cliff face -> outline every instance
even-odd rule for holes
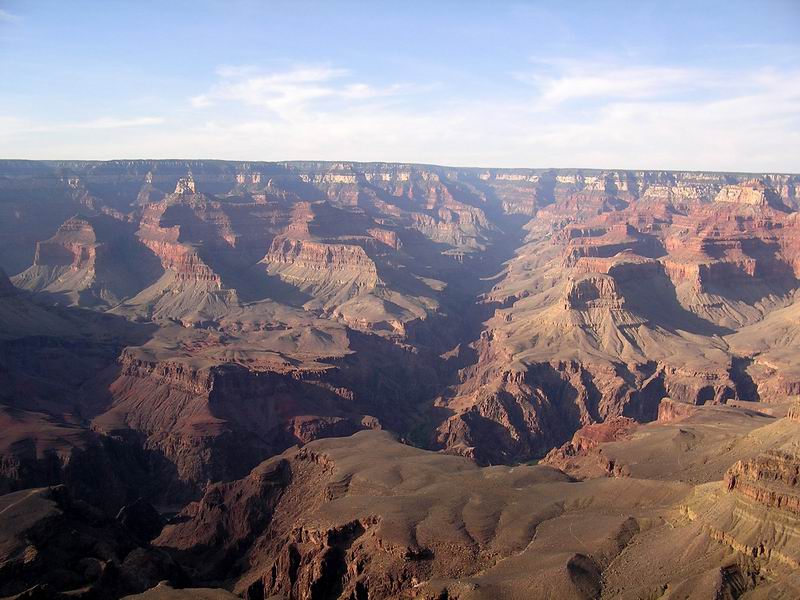
[[[24,289],[49,294],[57,301],[72,305],[109,307],[134,294],[148,283],[156,279],[160,273],[155,257],[132,237],[132,228],[129,223],[103,214],[88,217],[76,216],[65,221],[50,239],[37,243],[32,266],[15,277],[14,284]]]
[[[464,381],[444,404],[458,413],[439,431],[438,442],[473,456],[475,441],[486,435],[488,421],[497,423],[516,440],[521,437],[513,429],[558,431],[558,426],[532,426],[547,414],[546,406],[559,406],[560,422],[570,422],[573,428],[617,415],[653,420],[661,394],[694,404],[740,399],[779,400],[793,388],[777,378],[795,380],[793,369],[780,376],[770,360],[753,357],[753,351],[731,352],[728,339],[737,339],[736,331],[747,328],[750,340],[775,313],[773,329],[788,328],[788,313],[779,326],[777,314],[793,310],[797,286],[798,226],[796,215],[765,180],[731,182],[711,177],[675,173],[669,178],[592,178],[557,175],[551,204],[542,207],[525,228],[530,232],[487,299],[500,305],[477,345],[483,358],[475,368],[464,371]],[[525,416],[540,402],[534,385],[521,388],[517,382],[539,379],[523,375],[540,372],[544,366],[572,390],[568,395],[549,393],[535,420]],[[566,365],[578,362],[584,375],[577,386]],[[484,387],[488,383],[496,389],[489,409]],[[506,369],[487,367],[498,363],[512,366],[511,384]],[[793,348],[795,336],[776,335]],[[507,414],[510,401],[517,418]],[[536,446],[523,445],[526,453]]]
[[[377,267],[360,245],[329,243],[278,237],[273,242],[263,261],[267,266],[268,272],[297,287],[325,306],[332,301],[342,303],[362,293],[374,290],[378,284]]]
[[[725,483],[729,491],[736,493],[765,506],[800,515],[800,489],[798,485],[800,478],[800,456],[792,453],[775,450],[753,459],[737,462],[726,474]]]
[[[183,488],[197,491],[204,480],[228,479],[290,445],[381,424],[424,446],[495,463],[531,459],[569,442],[579,429],[619,418],[655,421],[662,397],[694,405],[740,400],[779,400],[799,386],[792,359],[800,337],[795,335],[800,238],[796,176],[638,171],[464,169],[400,164],[117,161],[105,163],[0,163],[15,193],[52,196],[59,206],[80,206],[81,213],[29,245],[34,264],[13,282],[37,293],[38,301],[84,305],[157,328],[149,340],[129,349],[103,382],[92,410],[75,417],[83,428],[90,420],[101,434],[125,436],[159,456]]]
[[[798,277],[800,270],[797,176],[634,171],[465,169],[399,164],[141,161],[30,163],[0,162],[0,261],[8,263],[16,288],[0,273],[0,492],[64,483],[80,498],[102,498],[102,510],[114,512],[141,497],[178,516],[157,542],[187,567],[194,585],[225,586],[246,597],[381,598],[410,594],[425,598],[578,597],[677,595],[732,596],[779,581],[777,565],[796,562],[794,409],[782,420],[784,398],[800,391]],[[84,557],[117,565],[127,558],[101,558],[82,545]],[[378,428],[435,454],[396,443]],[[135,524],[138,509],[127,508],[124,520]],[[544,456],[542,466],[519,464]],[[155,588],[149,598],[173,592]]]
[[[636,429],[636,422],[632,419],[625,417],[608,418],[605,422],[585,426],[575,432],[571,441],[550,451],[541,462],[557,468],[573,477],[580,478],[586,478],[602,476],[617,477],[630,475],[625,465],[618,465],[615,460],[603,456],[601,444],[627,438]]]
[[[348,435],[360,429],[381,426],[375,418],[357,412],[348,389],[334,387],[324,381],[325,371],[301,370],[286,372],[251,370],[237,364],[226,364],[197,366],[186,360],[153,360],[128,349],[121,358],[119,377],[108,387],[112,400],[110,407],[93,420],[94,429],[109,436],[124,435],[129,430],[143,437],[143,447],[156,452],[174,466],[175,480],[164,482],[163,498],[190,498],[209,481],[225,481],[242,476],[259,462],[294,444],[303,444],[320,437]]]
[[[723,483],[711,484],[696,491],[689,501],[687,509],[690,517],[703,525],[711,537],[719,543],[756,562],[764,574],[774,581],[793,582],[800,562],[798,526],[800,522],[800,498],[797,492],[797,484],[800,462],[795,451],[782,449],[773,449],[752,458],[739,461],[728,470]],[[781,587],[779,583],[774,593],[779,593]]]

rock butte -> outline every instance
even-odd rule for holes
[[[0,161],[0,442],[0,597],[35,598],[431,598],[800,598],[800,404],[800,195],[797,175],[595,170],[469,169],[386,163],[304,162],[163,161]]]

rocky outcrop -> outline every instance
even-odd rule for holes
[[[79,269],[85,266],[93,266],[96,258],[97,250],[96,244],[97,240],[96,232],[88,220],[82,217],[73,217],[60,226],[54,239],[38,243],[34,260],[34,264],[49,264],[57,265],[62,264],[70,266],[74,269]]]
[[[179,281],[190,281],[203,283],[209,285],[211,289],[219,289],[221,283],[219,275],[213,272],[209,266],[198,256],[197,249],[188,244],[181,243],[181,224],[169,224],[169,210],[172,205],[168,199],[158,204],[151,205],[146,208],[142,217],[139,230],[137,234],[142,241],[161,261],[162,267],[166,270],[175,272]]]
[[[294,283],[302,290],[311,292],[314,297],[324,299],[327,294],[345,300],[365,290],[373,289],[378,283],[377,267],[360,245],[335,244],[291,239],[278,237],[274,240],[269,251],[263,260],[271,274],[276,274],[286,281]]]
[[[329,597],[382,598],[412,596],[431,599],[464,595],[477,599],[522,596],[557,598],[589,598],[626,589],[638,596],[667,585],[676,589],[687,584],[703,596],[736,586],[740,574],[760,572],[744,559],[740,570],[722,573],[732,556],[716,549],[716,542],[691,522],[678,517],[670,508],[687,496],[688,487],[666,481],[605,477],[576,482],[558,471],[543,465],[479,469],[465,459],[431,454],[392,442],[384,433],[364,432],[348,439],[318,441],[262,464],[243,480],[210,487],[202,501],[191,505],[155,541],[162,548],[199,564],[196,585],[204,585],[225,573],[229,589],[249,599],[284,597],[325,598]],[[587,429],[587,436],[626,443],[626,437],[612,432],[613,427]],[[637,567],[655,556],[668,567],[661,574]],[[680,558],[671,550],[679,540],[693,541]],[[754,582],[743,584],[743,590],[757,587]],[[677,517],[668,522],[662,520],[665,514]],[[680,576],[672,573],[681,564]]]
[[[193,194],[197,193],[195,182],[193,176],[190,171],[187,177],[183,177],[179,179],[176,185],[174,193],[177,194]]]
[[[782,207],[782,203],[778,194],[764,182],[757,179],[743,182],[742,184],[724,186],[717,195],[713,201],[717,202],[737,203],[754,206],[774,206]]]
[[[795,401],[790,408],[787,414],[788,419],[796,422],[800,422],[800,401]]]
[[[736,493],[768,507],[800,515],[800,458],[797,454],[775,450],[761,455],[756,458],[738,462],[726,473],[725,482],[728,491]]]
[[[779,593],[782,581],[791,588],[796,586],[794,575],[800,566],[800,528],[800,496],[798,492],[798,479],[800,475],[800,459],[791,443],[789,448],[780,445],[750,458],[739,460],[726,473],[723,483],[716,482],[697,489],[685,507],[690,518],[702,524],[712,539],[742,556],[754,561],[763,578],[778,582],[774,593]]]
[[[139,351],[131,349],[122,353],[120,376],[109,386],[113,401],[110,407],[93,420],[94,429],[111,436],[141,435],[144,447],[159,454],[174,467],[174,481],[164,483],[163,497],[190,498],[208,481],[226,481],[240,477],[261,461],[294,444],[304,444],[321,437],[348,435],[366,427],[381,427],[377,420],[341,404],[352,398],[350,390],[332,385],[324,380],[325,371],[296,370],[286,373],[271,371],[255,371],[237,364],[221,364],[199,368],[184,360],[151,360]]]
[[[448,452],[469,456],[483,465],[542,457],[551,449],[566,444],[575,432],[585,426],[628,415],[644,421],[655,418],[658,402],[664,393],[663,373],[646,364],[641,370],[629,372],[624,367],[574,361],[555,361],[527,365],[516,370],[494,371],[490,369],[472,372],[458,390],[464,395],[457,396],[446,404],[460,409],[438,428],[434,441]],[[492,365],[496,359],[487,358],[487,364]]]
[[[541,462],[559,469],[572,476],[580,478],[603,476],[614,477],[627,476],[629,472],[624,465],[620,465],[613,459],[608,458],[603,455],[601,444],[623,439],[634,431],[636,424],[635,420],[625,417],[617,417],[609,419],[602,423],[584,426],[575,433],[571,441],[550,451]]]
[[[0,594],[7,596],[27,592],[34,597],[57,597],[60,592],[79,593],[86,596],[114,598],[143,591],[166,579],[179,585],[186,581],[185,574],[167,554],[142,543],[123,526],[86,503],[72,498],[66,487],[23,490],[0,497]]]
[[[677,402],[669,398],[663,398],[658,406],[658,412],[657,421],[660,423],[668,423],[682,420],[698,413],[695,405],[683,402]]]
[[[620,309],[624,307],[624,299],[619,292],[616,286],[616,280],[612,277],[595,276],[584,276],[571,282],[566,294],[565,308],[572,310],[585,310],[597,308]]]
[[[150,282],[156,279],[160,273],[156,260],[135,238],[129,224],[114,219],[105,215],[85,216],[78,215],[64,222],[52,238],[37,243],[32,266],[13,278],[16,286],[36,292],[43,292],[71,304],[85,306],[112,306],[133,295]]]

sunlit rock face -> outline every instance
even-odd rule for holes
[[[774,432],[798,420],[786,400],[800,393],[799,332],[800,221],[797,176],[616,170],[468,169],[390,163],[145,161],[4,163],[0,161],[0,264],[11,277],[0,277],[0,492],[64,483],[82,500],[102,498],[101,511],[114,511],[144,498],[166,512],[184,511],[181,523],[162,536],[163,546],[192,557],[194,574],[204,569],[207,526],[230,555],[209,557],[203,587],[221,582],[247,597],[298,596],[305,588],[379,598],[415,589],[431,597],[493,597],[505,593],[554,598],[556,588],[594,598],[607,582],[622,581],[615,557],[635,563],[625,544],[659,519],[632,503],[621,521],[603,521],[603,539],[586,549],[546,547],[549,562],[529,586],[508,577],[501,564],[527,564],[538,525],[554,530],[573,517],[565,506],[585,506],[566,489],[577,480],[610,502],[625,490],[649,503],[661,481],[670,481],[661,508],[677,511],[695,485],[717,483],[696,498],[701,504],[713,496],[792,520],[791,471],[796,451]],[[406,458],[429,465],[434,479],[451,469],[466,472],[447,515],[429,509],[426,485],[397,466],[407,448],[389,436],[420,448]],[[694,574],[701,589],[725,596],[769,570],[746,562],[722,576],[716,557]],[[494,472],[506,483],[545,496],[534,523],[500,534],[526,496],[492,497]],[[700,545],[729,540],[736,553],[755,546],[726,513],[713,523],[690,520],[715,532]],[[744,440],[746,423],[767,441],[751,456],[744,441],[724,449],[705,420],[717,418]],[[686,480],[667,461],[694,451],[705,453]],[[361,451],[375,452],[390,480],[357,463]],[[402,507],[376,499],[410,490],[414,499]],[[518,476],[510,465],[541,459],[544,464]],[[461,488],[482,490],[484,505],[457,494]],[[396,532],[388,526],[399,514],[408,521]],[[289,526],[295,507],[304,517],[296,529]],[[213,572],[235,561],[236,574]],[[659,455],[638,445],[649,438]],[[363,492],[374,512],[355,499]],[[508,465],[483,471],[477,465]]]

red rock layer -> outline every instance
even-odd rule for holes
[[[738,462],[726,473],[725,482],[728,490],[741,495],[766,506],[800,515],[800,456],[793,453],[771,450],[753,459]]]
[[[625,417],[612,417],[603,422],[584,426],[575,433],[571,441],[550,451],[541,462],[556,467],[573,476],[581,477],[592,476],[601,476],[618,477],[628,475],[627,469],[612,459],[606,458],[599,447],[601,444],[623,439],[631,434],[636,426],[636,422],[632,419]]]
[[[697,413],[697,409],[695,405],[682,402],[677,402],[669,398],[663,398],[659,404],[657,421],[660,423],[668,423],[682,420]]]
[[[143,213],[138,234],[143,243],[160,259],[164,269],[175,273],[179,280],[201,282],[209,285],[213,288],[218,288],[222,285],[220,278],[199,256],[195,247],[180,242],[181,228],[180,224],[171,224],[164,218],[170,206],[169,202],[165,201],[158,204],[148,206]]]

